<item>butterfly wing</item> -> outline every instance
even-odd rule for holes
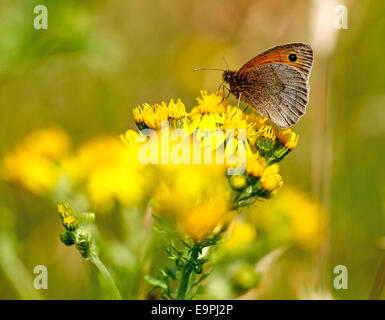
[[[265,64],[274,63],[281,63],[286,64],[292,66],[296,68],[303,73],[308,80],[313,62],[313,51],[309,44],[301,43],[289,43],[283,45],[277,46],[267,50],[262,53],[258,55],[248,62],[237,72],[237,76],[240,76],[245,73],[257,66]]]
[[[278,125],[283,128],[287,128],[297,123],[301,116],[305,113],[309,95],[309,86],[308,81],[313,62],[313,50],[308,44],[302,43],[291,43],[283,45],[277,46],[267,50],[257,56],[245,64],[242,68],[238,70],[235,77],[242,83],[241,100],[250,105],[263,115],[269,118]]]
[[[241,95],[241,100],[255,109],[264,116],[269,118],[280,127],[287,128],[297,123],[306,110],[309,93],[309,87],[306,75],[291,65],[280,63],[269,63],[255,66],[243,75],[244,84]]]

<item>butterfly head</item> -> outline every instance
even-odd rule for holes
[[[231,83],[234,78],[236,72],[234,71],[227,70],[223,72],[223,80],[227,83]]]

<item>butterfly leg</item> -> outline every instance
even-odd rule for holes
[[[217,105],[223,104],[221,103],[223,102],[225,98],[225,94],[223,86],[222,87],[222,98],[221,100]]]
[[[228,87],[222,82],[221,86],[222,86],[223,93],[222,98],[220,102],[217,104],[219,105],[226,99],[230,96],[231,92],[230,93],[230,88]],[[227,95],[225,95],[225,89],[224,91],[225,87],[228,91]]]
[[[222,82],[220,86],[219,86],[217,91],[219,94],[220,89],[222,89],[222,98],[220,102],[217,104],[219,105],[224,101],[225,97],[224,86],[224,82]]]
[[[241,92],[238,97],[238,100],[236,112],[231,116],[233,117],[237,114],[239,107],[240,104]]]
[[[230,96],[231,92],[229,87],[224,84],[224,87],[228,90],[228,94],[226,95],[226,99]]]
[[[217,90],[218,94],[221,89],[223,90],[223,88],[224,80],[219,86]]]

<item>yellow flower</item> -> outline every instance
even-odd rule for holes
[[[133,118],[137,125],[144,125],[145,123],[144,117],[143,114],[143,108],[141,106],[137,106],[137,107],[133,109]]]
[[[62,158],[70,149],[70,142],[67,134],[60,128],[55,127],[53,128],[48,128],[38,129],[34,131],[27,135],[25,139],[18,146],[19,148],[32,153],[36,155],[43,156],[48,158],[57,160]]]
[[[141,107],[139,106],[133,110],[134,119],[139,126],[143,124],[148,128],[152,129],[157,130],[161,129],[162,122],[167,121],[168,119],[168,113],[167,108],[164,104],[152,106],[146,103]]]
[[[65,217],[73,215],[73,212],[71,207],[67,204],[58,204],[58,210],[60,217],[64,220]]]
[[[263,125],[259,130],[257,134],[262,138],[268,140],[269,140],[272,142],[274,142],[276,138],[276,127],[269,125]]]
[[[246,159],[246,172],[251,176],[255,178],[260,178],[264,172],[266,167],[266,162],[264,158],[258,156],[258,154],[252,154],[251,156],[249,153]]]
[[[256,130],[258,130],[264,125],[268,122],[269,122],[268,118],[263,117],[259,114],[255,112],[250,113],[252,114],[244,115],[245,122],[246,121],[254,126],[255,126]]]
[[[157,204],[156,213],[164,217],[175,221],[180,228],[183,234],[188,236],[196,240],[207,236],[227,221],[229,211],[231,206],[224,166],[216,165],[164,165],[158,167],[158,180],[156,189],[153,195],[154,200]]]
[[[296,242],[304,248],[309,249],[317,249],[321,244],[325,235],[326,215],[318,203],[309,199],[308,195],[292,189],[288,189],[282,196],[283,197],[282,202],[285,201],[287,205],[287,214],[290,220],[292,229],[292,235]]]
[[[234,175],[230,177],[230,181],[231,185],[234,189],[243,189],[247,184],[246,177],[243,175]]]
[[[172,98],[168,105],[164,101],[160,105],[156,104],[152,106],[146,103],[133,109],[133,117],[139,129],[150,128],[156,130],[161,130],[162,122],[169,121],[171,127],[176,128],[183,128],[184,124],[184,119],[186,115],[185,107],[179,98],[176,103]]]
[[[85,184],[87,193],[93,205],[100,211],[106,211],[112,208],[115,200],[126,206],[137,204],[143,197],[144,180],[142,166],[138,160],[137,148],[128,148],[115,137],[100,137],[86,143],[80,147],[75,156],[70,159],[66,162],[66,166],[67,170],[74,181],[81,185]],[[127,144],[133,143],[132,139],[134,135],[130,131],[123,137]]]
[[[294,132],[290,129],[286,129],[286,130],[280,132],[277,137],[278,141],[286,148],[289,150],[293,150],[297,145],[299,139],[299,135]]]
[[[31,133],[21,142],[17,145],[11,153],[5,156],[2,165],[2,175],[5,180],[18,183],[30,191],[36,194],[43,194],[50,191],[55,187],[61,172],[60,163],[61,159],[65,157],[70,147],[70,143],[68,137],[64,131],[58,128],[38,129]]]
[[[175,103],[173,99],[171,99],[169,104],[168,105],[168,118],[176,120],[184,118],[186,115],[185,107],[183,103],[182,103],[180,99],[178,99],[176,103]]]
[[[240,250],[246,246],[254,241],[256,237],[256,229],[255,225],[249,222],[238,219],[234,221],[230,227],[228,237],[224,239],[224,250],[231,252],[236,252]]]
[[[249,122],[245,120],[243,114],[241,110],[237,109],[237,107],[228,106],[226,110],[226,112],[222,127],[220,127],[224,130],[230,129],[234,130],[235,135],[233,136],[237,137],[238,135],[238,130],[245,130],[246,132],[246,138],[248,138],[253,135],[255,134],[255,130],[256,124],[254,123]]]
[[[267,191],[271,193],[276,191],[282,187],[283,183],[282,177],[278,174],[279,168],[278,164],[273,164],[265,169],[261,177],[260,181],[263,188]]]
[[[213,94],[208,95],[207,91],[202,89],[201,94],[201,98],[197,98],[198,104],[198,106],[193,109],[192,113],[207,114],[211,114],[215,113],[220,114],[224,114],[226,111],[226,101],[227,100],[223,99],[223,95],[219,93]]]
[[[221,201],[206,201],[195,207],[191,208],[191,211],[187,212],[183,215],[183,218],[178,220],[179,225],[183,233],[187,235],[191,238],[195,240],[200,240],[205,238],[214,232],[216,228],[224,224],[231,218],[231,214],[227,205],[227,204]]]
[[[282,179],[278,172],[278,165],[269,165],[282,159],[288,153],[281,150],[283,144],[290,146],[288,132],[282,132],[265,118],[257,114],[246,115],[236,107],[227,105],[222,92],[210,94],[201,90],[201,97],[197,99],[198,105],[193,108],[190,113],[185,114],[185,107],[181,101],[151,105],[145,104],[134,109],[133,115],[139,129],[148,128],[160,130],[163,121],[168,121],[170,130],[158,134],[157,149],[153,163],[163,164],[153,166],[156,181],[153,197],[157,212],[161,215],[175,220],[183,232],[194,239],[205,237],[221,224],[220,220],[233,208],[249,205],[259,198],[268,198],[282,186]],[[170,138],[174,128],[186,128],[183,142],[188,142],[189,153],[183,156],[183,165],[172,165],[171,155],[176,142]],[[224,165],[199,165],[193,160],[203,160],[207,152],[211,154],[211,158],[215,164],[218,157],[224,152]],[[242,168],[245,164],[246,173],[232,176],[226,179],[226,169]],[[132,146],[136,135],[130,131],[121,137],[126,146]],[[245,141],[240,141],[241,130],[245,131]],[[196,148],[200,148],[200,154],[195,158]],[[189,160],[192,165],[187,165],[185,160]],[[163,141],[164,136],[167,140]]]
[[[261,156],[266,157],[268,160],[275,149],[276,145],[277,127],[274,125],[267,124],[262,126],[259,130],[256,135],[256,146]]]
[[[138,133],[132,130],[128,130],[124,133],[126,134],[121,134],[120,137],[121,141],[129,148],[130,148],[134,147],[138,145]]]
[[[226,111],[226,100],[224,100],[221,93],[212,94],[208,95],[207,91],[203,90],[202,89],[201,94],[202,98],[197,98],[198,106],[194,107],[188,115],[190,120],[189,127],[190,132],[195,129],[205,129],[214,130],[221,127],[223,125]]]
[[[63,218],[63,226],[68,230],[72,231],[76,229],[78,225],[78,219],[74,216],[70,215],[72,216],[67,216]]]

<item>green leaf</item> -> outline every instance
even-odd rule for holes
[[[167,290],[167,285],[163,280],[157,279],[149,275],[146,275],[144,278],[148,283],[155,287],[158,287],[164,290]]]

